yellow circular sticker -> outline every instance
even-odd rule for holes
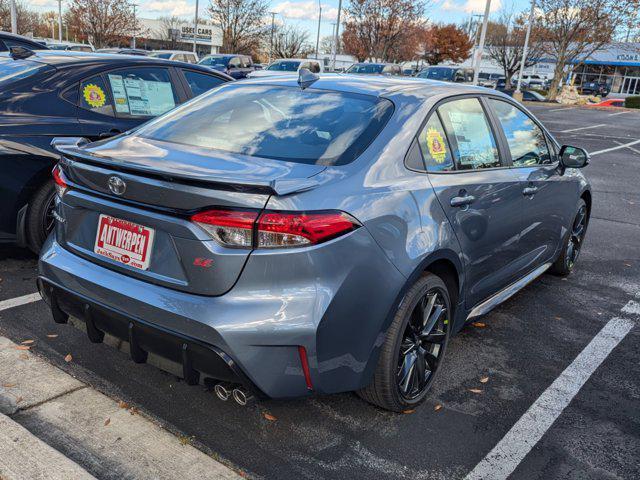
[[[98,108],[104,106],[106,101],[106,96],[103,90],[98,86],[94,84],[87,84],[83,90],[83,95],[85,100],[87,104],[94,108]]]
[[[441,134],[435,129],[429,128],[427,132],[427,145],[431,156],[436,163],[444,163],[446,156],[446,151],[445,142]]]

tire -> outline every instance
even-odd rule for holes
[[[26,231],[27,245],[34,253],[38,254],[42,246],[53,226],[54,219],[51,215],[52,210],[55,200],[55,185],[53,180],[49,180],[42,185],[30,199],[26,217]]]
[[[407,292],[402,301],[386,334],[385,342],[382,347],[372,382],[366,387],[357,392],[360,397],[366,401],[387,410],[399,412],[415,407],[424,401],[439,370],[447,347],[450,335],[452,312],[450,298],[446,285],[439,277],[431,273],[424,273]],[[421,368],[425,368],[422,372],[424,385],[419,385]],[[433,295],[435,295],[434,303],[429,303]],[[424,322],[426,311],[430,312]],[[408,368],[413,360],[413,368]],[[407,353],[410,347],[414,351]],[[437,311],[442,305],[442,312]],[[433,329],[428,328],[433,322]],[[436,315],[435,324],[433,319]]]
[[[576,213],[574,216],[570,231],[564,240],[561,252],[557,259],[552,265],[550,269],[550,273],[563,277],[567,276],[572,272],[579,255],[585,237],[589,219],[586,203],[582,198],[578,203]]]

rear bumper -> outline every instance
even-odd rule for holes
[[[45,297],[52,295],[63,312],[85,320],[88,331],[106,332],[127,341],[133,336],[133,360],[141,360],[145,352],[152,352],[182,364],[186,380],[202,375],[221,380],[241,383],[257,394],[275,398],[299,397],[317,393],[330,393],[355,390],[367,384],[373,371],[392,309],[405,280],[374,243],[366,229],[362,228],[333,245],[331,249],[305,249],[299,253],[288,253],[285,258],[275,261],[272,255],[252,254],[235,286],[224,295],[215,297],[198,295],[171,289],[122,274],[91,262],[63,248],[52,234],[42,248],[39,266],[39,285]],[[307,389],[298,346],[303,346],[307,352],[313,390]],[[353,262],[339,261],[349,257]]]

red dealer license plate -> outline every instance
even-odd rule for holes
[[[145,271],[149,266],[149,260],[154,237],[154,230],[132,222],[101,214],[99,218],[94,252],[116,261]]]

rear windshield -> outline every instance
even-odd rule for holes
[[[172,54],[170,53],[163,53],[157,52],[153,52],[149,54],[149,56],[157,58],[166,59],[170,59],[170,58]]]
[[[279,71],[296,72],[301,62],[297,61],[281,61],[277,62],[274,62],[266,69],[272,71]]]
[[[227,84],[141,127],[135,134],[147,138],[214,149],[222,151],[307,164],[338,165],[346,164],[358,157],[381,130],[393,112],[393,104],[388,100],[366,95],[331,92],[320,90],[264,85]]]
[[[202,60],[199,63],[203,65],[217,65],[226,66],[231,57],[207,57]]]
[[[353,64],[347,71],[347,73],[360,74],[378,74],[383,72],[384,65],[374,64]]]
[[[13,60],[11,57],[6,56],[4,57],[0,57],[0,89],[18,81],[38,74],[47,70],[53,70],[53,67],[30,61]]]
[[[425,78],[439,80],[449,80],[453,79],[454,74],[455,70],[452,68],[447,68],[439,67],[435,68],[430,66],[426,71],[421,72],[418,76],[422,78]]]

